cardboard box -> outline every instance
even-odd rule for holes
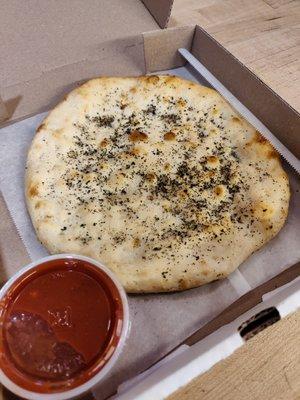
[[[184,398],[192,400],[197,392],[197,398],[201,398],[197,389],[197,381],[201,380],[201,375],[210,370],[209,376],[207,373],[205,382],[201,381],[202,386],[199,385],[198,390],[202,390],[201,397],[222,399],[222,392],[226,398],[234,399],[247,398],[251,400],[255,386],[256,395],[261,394],[265,391],[271,391],[270,382],[265,381],[267,388],[259,386],[259,382],[252,382],[257,373],[252,370],[240,371],[236,370],[236,365],[248,364],[241,354],[237,355],[231,371],[232,379],[220,370],[211,370],[216,364],[230,356],[240,348],[245,342],[272,325],[299,309],[300,283],[299,277],[285,285],[264,294],[261,303],[247,312],[240,315],[233,321],[221,327],[203,339],[187,345],[188,341],[151,368],[132,380],[121,385],[114,400],[154,400],[162,400],[170,397],[177,400],[184,394]],[[300,392],[299,379],[297,383],[296,367],[299,350],[297,344],[297,331],[300,327],[294,326],[295,332],[285,332],[291,341],[291,346],[286,346],[288,364],[276,365],[277,371],[268,370],[274,381],[275,393],[281,398],[297,398]],[[272,346],[272,342],[268,343],[260,343],[261,351],[269,352],[270,359],[276,352]],[[262,371],[262,355],[252,354],[253,358],[257,357],[257,371]],[[240,377],[248,378],[247,387],[242,389],[243,383],[238,381]],[[196,378],[193,388],[192,386],[189,394],[186,390],[187,385]],[[284,347],[284,339],[278,338],[277,345]],[[272,366],[281,359],[278,355],[277,360],[269,361]],[[284,384],[283,383],[290,379],[292,383]],[[274,399],[273,395],[263,397]],[[227,361],[226,368],[232,367]],[[229,387],[233,388],[231,392],[227,392]],[[288,324],[285,329],[292,328]],[[206,390],[202,388],[205,384],[207,386]],[[226,382],[222,381],[225,375]],[[282,391],[276,393],[278,389]],[[240,387],[235,390],[236,386]]]
[[[10,121],[14,121],[50,108],[75,85],[94,76],[101,75],[134,75],[146,71],[143,55],[143,36],[141,32],[159,29],[166,26],[169,18],[173,1],[169,0],[144,0],[145,5],[139,0],[82,0],[47,1],[39,2],[29,0],[22,4],[17,0],[0,3],[0,92],[10,116]]]
[[[165,27],[169,21],[173,0],[142,0],[148,11],[139,0],[113,1],[105,1],[89,0],[84,2],[68,0],[59,3],[45,2],[38,8],[34,0],[29,0],[22,6],[15,0],[0,6],[0,36],[6,38],[0,45],[0,92],[11,122],[49,109],[73,87],[92,77],[100,75],[134,75],[174,68],[184,64],[183,59],[176,53],[179,47],[187,48],[247,107],[298,157],[300,157],[300,137],[297,133],[299,126],[299,114],[203,30],[199,26],[182,27],[165,30],[157,30],[158,26]],[[4,119],[3,104],[0,99],[0,121]],[[149,14],[148,9],[155,19]]]
[[[176,49],[183,47],[189,50],[242,102],[277,136],[280,141],[298,157],[300,157],[299,114],[203,30],[198,26],[191,26],[160,30],[166,25],[170,15],[172,1],[164,0],[143,0],[144,5],[138,0],[108,0],[104,1],[90,0],[84,2],[68,0],[60,2],[44,1],[41,9],[34,0],[29,0],[21,6],[17,0],[13,0],[6,4],[0,5],[0,36],[6,39],[0,43],[0,94],[3,100],[0,104],[0,117],[3,126],[7,125],[49,109],[59,101],[72,88],[90,78],[101,75],[137,75],[176,68],[186,64]],[[1,269],[1,279],[5,280],[29,260],[28,253],[17,232],[2,198],[0,196],[0,213],[2,223],[0,227]],[[223,314],[216,323],[211,323],[187,341],[188,344],[198,340],[209,332],[226,323],[228,314]],[[241,298],[239,308],[235,308],[239,313],[259,302],[259,290],[253,292],[249,298]],[[300,264],[293,268],[299,276]],[[280,278],[274,280],[275,285],[280,284]],[[288,270],[284,275],[291,278]],[[145,363],[142,369],[150,367]]]

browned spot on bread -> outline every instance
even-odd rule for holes
[[[121,103],[124,104],[126,104],[127,107],[128,103],[127,105],[128,98],[128,94],[126,93],[121,93],[120,95],[121,99]]]
[[[141,242],[139,238],[135,238],[133,241],[133,247],[136,248],[140,246],[141,244]]]
[[[187,103],[187,101],[182,98],[181,98],[177,101],[177,105],[180,107],[185,107]]]
[[[242,122],[241,121],[240,118],[236,117],[232,117],[232,121],[238,123]]]
[[[253,212],[254,217],[268,225],[270,220],[271,220],[274,213],[274,209],[273,209],[272,205],[262,201],[258,201],[260,202],[257,202],[252,206]]]
[[[220,196],[224,194],[224,188],[221,186],[217,186],[214,191],[216,192],[214,193],[218,196]]]
[[[207,162],[208,166],[215,168],[216,167],[219,165],[219,158],[216,156],[210,156],[207,158]]]
[[[255,135],[253,141],[254,142],[260,143],[263,144],[268,143],[267,139],[266,139],[257,131],[256,130]]]
[[[167,162],[164,166],[164,170],[167,171],[171,170],[170,169],[170,164],[168,163]]]
[[[186,198],[187,196],[187,192],[183,190],[180,190],[178,193],[178,195],[182,198]]]
[[[77,94],[78,94],[83,97],[83,98],[88,97],[89,91],[89,89],[87,84],[85,84],[76,89]]]
[[[107,147],[109,143],[109,140],[106,138],[104,139],[100,142],[100,147],[103,148]]]
[[[36,133],[37,131],[37,133],[46,128],[46,124],[44,123],[42,123],[37,129]]]
[[[205,277],[206,276],[209,274],[209,271],[205,270],[203,270],[202,273]]]
[[[278,152],[273,148],[272,148],[268,151],[267,158],[272,159],[280,159],[280,156]]]
[[[287,216],[288,211],[286,210],[288,209],[281,209],[280,212],[282,216]]]
[[[206,181],[210,179],[216,175],[216,172],[213,170],[206,172],[202,174],[203,181]]]
[[[169,75],[170,76],[166,76],[165,79],[165,83],[171,83],[175,81],[176,81],[177,78],[175,76]]]
[[[164,135],[164,140],[171,141],[175,140],[176,136],[174,132],[170,131],[171,132],[166,132]]]
[[[29,197],[35,197],[39,194],[38,191],[38,185],[36,184],[34,184],[30,186],[29,191]]]
[[[270,146],[269,142],[257,131],[256,130],[253,137],[247,144],[246,142],[246,146],[252,146],[256,144],[263,145],[268,145]]]
[[[159,77],[155,75],[150,75],[152,76],[148,76],[144,78],[146,83],[153,84],[155,84],[159,82]]]
[[[155,174],[151,173],[147,173],[149,174],[146,174],[146,178],[148,181],[153,182],[154,181],[156,177],[155,178]]]
[[[129,139],[131,142],[146,141],[148,138],[147,134],[144,133],[137,130],[133,130],[129,135]]]
[[[61,135],[63,131],[62,129],[58,129],[54,131],[52,135],[53,135],[53,137],[57,138],[61,137]]]
[[[39,209],[42,205],[42,201],[37,201],[35,205],[35,209]]]
[[[183,278],[181,278],[180,280],[179,278],[178,285],[179,290],[184,290],[188,288],[189,288],[189,284],[187,280]]]
[[[38,143],[35,143],[33,146],[34,150],[38,150],[39,149],[43,147]]]
[[[46,222],[50,220],[54,218],[53,217],[52,215],[47,215],[42,219]]]
[[[219,110],[217,109],[213,109],[213,110],[212,114],[215,115],[219,113]]]
[[[193,149],[198,147],[198,143],[194,142],[190,140],[185,140],[187,141],[183,142],[186,147],[189,148]]]
[[[141,154],[141,152],[140,148],[134,147],[130,152],[130,154],[135,156]]]
[[[121,110],[125,109],[128,105],[129,104],[125,103],[121,102],[120,108]]]
[[[130,90],[131,93],[136,93],[137,92],[137,88],[136,87],[132,87]]]

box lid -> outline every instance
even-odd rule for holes
[[[35,102],[28,92],[28,88],[34,80],[41,79],[44,75],[54,73],[58,69],[68,65],[73,65],[80,70],[82,63],[88,60],[95,61],[105,57],[105,50],[101,44],[120,38],[137,35],[144,31],[153,30],[166,26],[172,6],[173,0],[146,0],[142,2],[138,0],[66,0],[60,1],[50,0],[46,1],[30,0],[21,3],[17,0],[0,3],[0,92],[10,114],[17,108],[22,100],[22,96],[26,98],[26,102]],[[47,90],[47,85],[42,85],[41,90]],[[36,93],[32,93],[33,98]]]

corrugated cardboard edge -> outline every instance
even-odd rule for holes
[[[287,103],[251,71],[220,44],[205,31],[200,27],[196,25],[195,36],[193,42],[192,51],[193,55],[213,73],[246,107],[250,109],[255,116],[262,121],[275,136],[296,156],[300,159],[300,114]]]
[[[170,18],[174,0],[142,0],[142,1],[149,11],[161,28],[165,28],[169,25],[168,24]]]
[[[241,297],[229,306],[220,314],[185,340],[179,345],[186,344],[191,346],[204,338],[224,325],[233,321],[240,316],[253,308],[262,301],[262,297],[266,294],[296,279],[300,274],[300,261],[266,282],[258,286]]]
[[[285,285],[300,276],[300,261],[280,273],[271,279],[261,284],[238,299],[226,308],[218,315],[179,344],[155,363],[146,369],[150,369],[154,365],[162,360],[181,346],[184,345],[192,346],[205,338],[225,325],[229,324],[240,316],[249,311],[262,302],[263,296],[267,293],[269,293],[276,289]]]
[[[190,26],[178,27],[160,31],[154,31],[143,33],[144,43],[145,69],[147,73],[150,72],[165,70],[178,67],[185,65],[185,60],[180,55],[177,50],[181,47],[184,47],[190,50],[192,46],[195,30],[195,25]]]
[[[0,122],[5,121],[8,117],[8,112],[6,107],[3,101],[0,96]]]

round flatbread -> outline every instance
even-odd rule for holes
[[[71,92],[48,116],[37,130],[28,155],[26,181],[26,195],[29,212],[39,239],[51,253],[69,252],[87,255],[103,262],[117,275],[128,292],[155,292],[183,290],[226,277],[250,255],[278,233],[287,217],[289,198],[288,178],[282,168],[278,154],[266,140],[228,105],[216,91],[174,76],[145,76],[129,78],[104,77],[91,80]]]

